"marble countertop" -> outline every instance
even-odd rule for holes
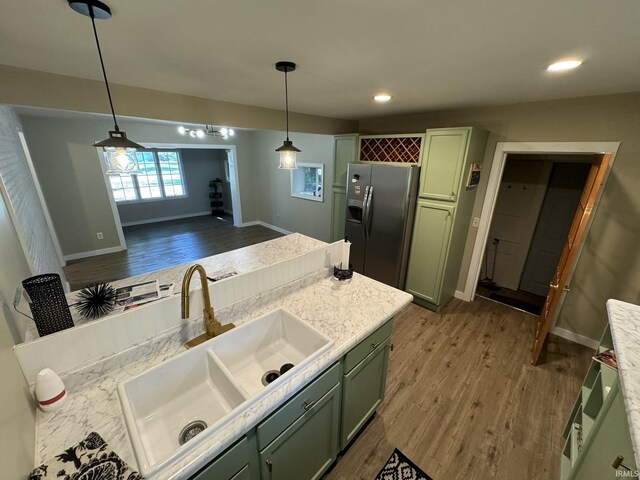
[[[636,463],[636,465],[640,465],[640,306],[616,300],[610,299],[607,303],[607,308],[618,366],[618,370],[621,387],[621,391],[624,401]]]
[[[269,394],[225,425],[187,455],[153,475],[152,479],[177,479],[188,478],[254,426],[383,323],[411,302],[411,295],[357,274],[348,282],[338,282],[332,278],[327,268],[313,274],[217,311],[217,315],[223,323],[230,321],[239,325],[281,306],[301,318],[335,341],[334,346],[309,366],[289,378]],[[69,393],[68,402],[62,410],[53,414],[38,413],[36,439],[36,460],[37,464],[59,453],[95,430],[107,441],[112,449],[133,467],[137,466],[122,413],[117,390],[118,384],[183,351],[184,330],[172,332],[131,348],[103,361],[68,374],[63,378]],[[202,330],[201,319],[194,319],[191,324],[194,335]],[[226,265],[218,264],[207,268],[212,269],[238,265],[230,261]]]
[[[211,277],[218,271],[231,268],[240,273],[250,272],[299,255],[327,244],[324,242],[298,233],[294,233],[282,237],[216,255],[211,256],[172,267],[109,282],[114,288],[157,279],[160,285],[174,283],[174,294],[180,294],[182,280],[186,270],[192,263],[200,263]],[[28,322],[25,337],[25,342],[40,338],[34,322]],[[71,307],[72,318],[76,326],[84,324],[91,321],[80,316],[75,309]],[[66,294],[67,300],[70,305],[76,302],[77,290]],[[199,282],[193,281],[190,290],[200,289]],[[22,311],[29,311],[29,308],[23,298],[21,306]]]

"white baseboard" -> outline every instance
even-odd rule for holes
[[[131,222],[122,223],[122,227],[146,224],[180,219],[200,216],[211,215],[211,211],[206,211],[202,212],[199,212],[174,216],[162,217]]]
[[[122,251],[127,249],[121,246],[112,247],[91,251],[77,253],[63,256],[65,261],[75,260],[89,257],[117,252]]]
[[[460,299],[466,301],[465,293],[461,291],[457,290],[456,290],[454,294],[454,297],[458,299]]]
[[[292,233],[294,232],[289,231],[262,221],[252,221],[248,222],[244,222],[241,227],[244,227],[256,225],[261,225],[283,234],[287,235]]]
[[[570,331],[556,326],[549,332],[558,336],[576,343],[595,349],[599,346],[599,341],[590,338]]]

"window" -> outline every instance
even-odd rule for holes
[[[291,196],[321,202],[323,201],[323,175],[324,165],[311,163],[298,163],[298,168],[291,171]]]
[[[136,151],[136,157],[140,173],[136,175],[110,175],[109,178],[115,202],[135,202],[158,199],[186,197],[186,191],[181,161],[178,151],[155,150]]]

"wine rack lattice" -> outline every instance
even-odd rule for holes
[[[360,138],[360,161],[379,162],[395,163],[418,164],[419,162],[422,137],[417,136],[415,137],[397,137],[375,138]]]

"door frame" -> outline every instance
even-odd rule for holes
[[[228,152],[228,160],[230,164],[229,172],[233,172],[230,179],[232,206],[234,226],[238,227],[242,226],[242,215],[238,166],[236,150],[236,145],[189,144],[169,143],[150,143],[146,142],[142,144],[145,148],[153,148],[160,149],[164,148],[171,149],[205,149],[224,150]],[[104,166],[103,155],[101,149],[98,149],[99,154],[107,188],[115,222],[122,250],[126,250],[126,243],[119,214],[117,209],[117,205],[113,197]]]
[[[466,301],[472,301],[475,295],[485,248],[501,181],[508,154],[539,154],[611,154],[611,159],[592,212],[584,237],[586,238],[602,195],[607,180],[621,142],[498,142],[493,158],[477,231],[464,290],[458,297]],[[559,312],[566,293],[560,299],[556,314]],[[577,258],[579,258],[584,244],[584,240],[577,251]],[[574,272],[572,267],[567,281],[570,282]],[[555,326],[556,318],[553,318],[553,325]]]

